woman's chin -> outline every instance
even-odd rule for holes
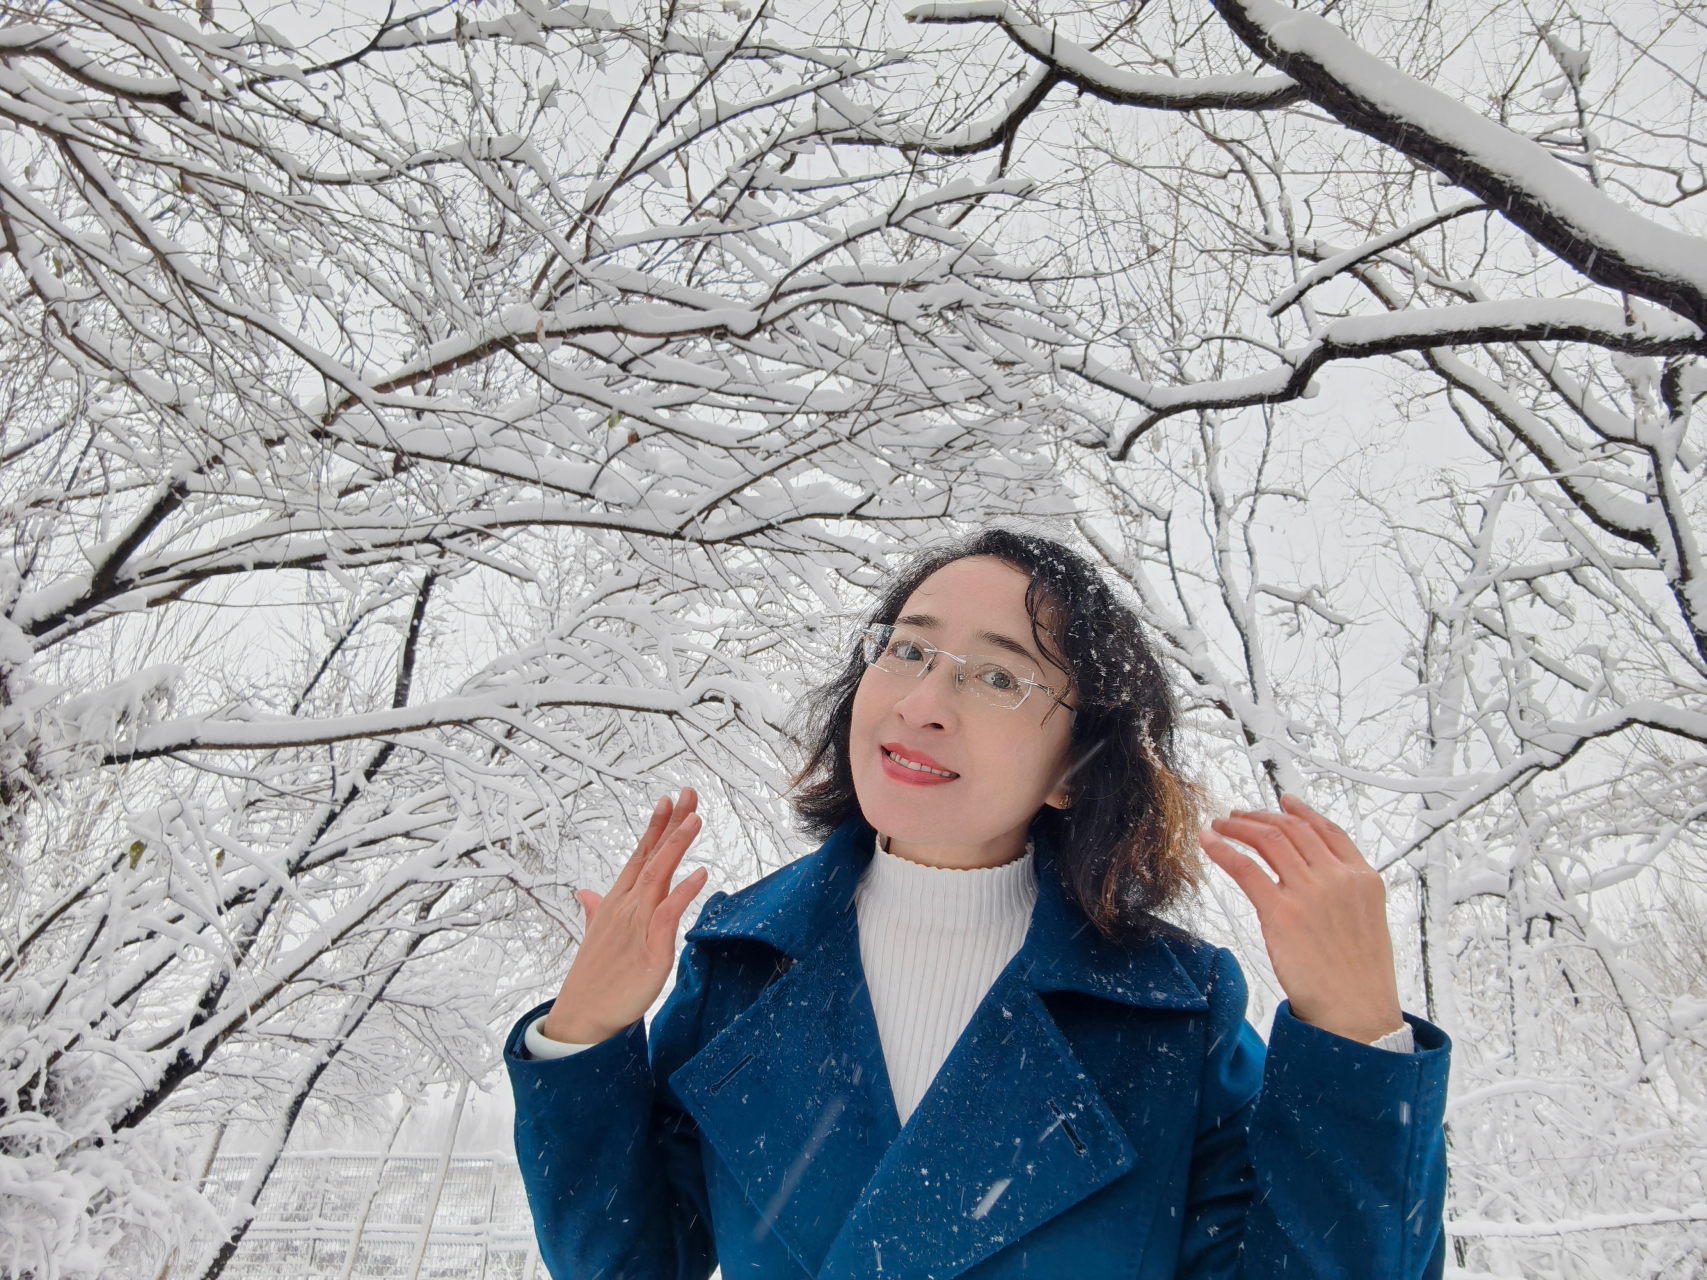
[[[944,806],[936,796],[920,796],[912,803],[906,803],[912,797],[880,798],[860,795],[861,812],[869,826],[889,839],[911,845],[942,847],[954,847],[980,844],[999,835],[999,830],[984,831],[988,825],[987,814],[968,813],[962,805]]]
[[[853,770],[854,791],[866,823],[885,836],[907,844],[940,847],[977,846],[999,838],[1006,831],[1025,820],[1024,815],[1003,815],[1003,811],[1011,806],[1011,798],[977,791],[969,779],[957,778],[934,785],[920,785],[907,778],[891,777],[889,769],[881,767]]]

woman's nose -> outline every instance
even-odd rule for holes
[[[938,657],[925,673],[912,682],[912,687],[895,703],[895,710],[908,724],[920,727],[949,728],[955,721],[955,678],[957,666],[952,660]]]

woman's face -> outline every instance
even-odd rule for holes
[[[856,795],[868,824],[891,841],[890,850],[941,866],[991,866],[1019,855],[1031,820],[1043,803],[1062,799],[1071,716],[1046,693],[1034,688],[1016,710],[981,702],[968,685],[954,688],[955,662],[937,659],[923,677],[868,667],[855,694],[850,730],[851,768]],[[1039,653],[1025,605],[1028,576],[1002,561],[986,556],[955,560],[926,579],[904,603],[895,626],[947,654],[992,654],[1070,700],[1067,676]]]

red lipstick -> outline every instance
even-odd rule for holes
[[[895,781],[909,785],[928,786],[954,781],[959,775],[945,767],[924,753],[897,743],[885,743],[879,748],[884,774]]]

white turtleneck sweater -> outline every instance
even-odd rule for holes
[[[855,896],[860,957],[900,1123],[906,1123],[992,984],[1023,943],[1037,894],[1036,858],[1032,852],[997,868],[952,871],[920,865],[878,849],[860,882]]]
[[[900,1123],[906,1123],[995,979],[1022,946],[1037,894],[1036,860],[1032,851],[998,868],[947,870],[917,864],[878,849],[855,891],[860,957]],[[554,1042],[542,1034],[540,1017],[526,1028],[523,1041],[530,1057],[542,1059],[565,1057],[591,1046]],[[1373,1042],[1376,1047],[1403,1053],[1415,1049],[1409,1024]]]

